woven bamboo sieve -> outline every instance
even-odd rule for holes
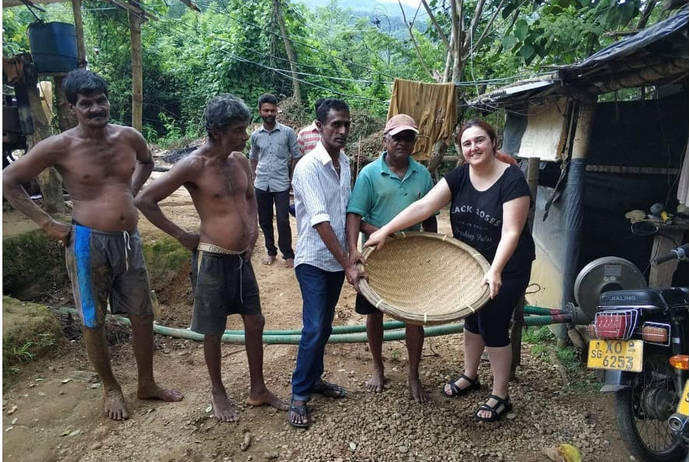
[[[360,291],[371,304],[394,318],[408,323],[422,325],[441,324],[459,320],[479,310],[489,299],[489,288],[481,282],[490,265],[483,256],[470,246],[446,235],[422,232],[403,232],[388,240],[381,251],[369,246],[363,253],[368,281],[360,280]]]

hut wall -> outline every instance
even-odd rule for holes
[[[598,104],[587,155],[587,165],[650,167],[676,169],[681,167],[689,132],[689,95],[685,92],[656,100],[602,103]],[[667,203],[672,212],[676,203],[676,174],[626,174],[593,172],[588,171],[585,176],[584,215],[581,250],[578,262],[579,270],[589,262],[599,257],[611,255],[628,259],[648,275],[649,262],[653,237],[637,237],[631,233],[629,221],[623,216],[626,212],[635,209],[648,210],[654,202]],[[566,189],[549,210],[547,220],[543,220],[546,203],[554,191],[550,181],[549,186],[541,185],[538,190],[533,234],[537,250],[537,258],[532,274],[532,282],[539,283],[540,291],[529,296],[529,302],[543,306],[557,307],[560,303],[565,244],[562,240],[565,213],[563,209],[567,193]],[[680,265],[673,281],[674,285],[689,285],[689,268]]]

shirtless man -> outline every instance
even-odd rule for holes
[[[133,197],[151,173],[154,164],[144,138],[135,129],[108,123],[110,106],[107,96],[107,84],[98,74],[82,69],[69,72],[64,82],[66,97],[78,122],[76,127],[41,141],[25,155],[3,171],[4,194],[12,206],[32,219],[50,236],[66,246],[66,260],[75,300],[82,319],[84,340],[89,359],[103,382],[105,414],[113,420],[127,419],[129,415],[120,386],[113,374],[103,329],[108,299],[113,313],[128,314],[132,327],[134,351],[138,372],[137,398],[179,402],[183,397],[179,392],[161,388],[154,382],[152,367],[153,338],[152,329],[153,314],[147,275],[141,247],[141,240],[137,230],[138,214]],[[73,201],[72,225],[55,220],[33,203],[21,185],[51,166],[57,167]]]
[[[146,187],[136,198],[136,205],[152,223],[175,238],[192,252],[192,278],[194,294],[194,309],[191,329],[204,335],[204,354],[210,377],[212,406],[216,417],[223,422],[238,420],[238,412],[227,396],[221,377],[221,341],[228,314],[241,314],[244,323],[250,379],[249,405],[256,406],[266,404],[285,411],[288,406],[266,388],[262,372],[263,362],[262,334],[265,321],[261,313],[258,287],[251,264],[251,254],[258,236],[256,202],[249,163],[242,151],[248,138],[247,129],[250,119],[249,109],[241,99],[227,94],[212,98],[204,112],[208,141],[176,164],[169,172]],[[189,191],[201,221],[200,235],[180,228],[163,214],[157,203],[176,191],[182,185]]]

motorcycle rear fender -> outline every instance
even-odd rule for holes
[[[632,372],[612,370],[604,370],[604,384],[600,392],[617,392],[630,387],[634,376],[636,373]]]

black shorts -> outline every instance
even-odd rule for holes
[[[192,318],[191,330],[203,334],[222,334],[225,329],[227,316],[232,314],[251,315],[261,314],[259,291],[254,272],[250,261],[245,261],[241,255],[229,255],[197,250],[193,252],[191,277],[194,296],[194,308]]]
[[[381,311],[368,301],[364,296],[359,293],[357,293],[355,304],[355,309],[356,313],[363,315],[375,314],[376,313],[381,313]]]
[[[509,334],[509,328],[513,312],[518,302],[524,294],[530,279],[530,264],[528,270],[515,274],[502,274],[502,286],[496,297],[488,302],[477,312],[464,319],[464,329],[475,334],[480,334],[487,347],[503,347],[509,345],[510,341]]]

